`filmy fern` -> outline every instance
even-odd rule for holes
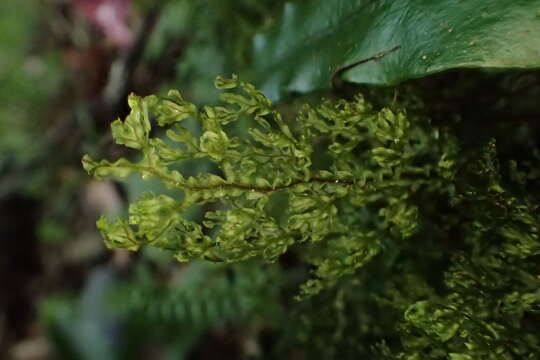
[[[452,139],[429,125],[426,120],[409,118],[405,112],[394,112],[389,109],[375,110],[359,95],[352,101],[325,102],[316,109],[305,106],[294,121],[285,121],[264,95],[252,86],[235,78],[229,79],[217,78],[216,87],[226,90],[220,98],[224,105],[200,109],[183,99],[177,91],[170,91],[167,97],[129,97],[131,112],[125,121],[117,120],[111,124],[116,143],[141,151],[142,157],[136,163],[122,158],[114,162],[94,160],[88,156],[83,157],[84,168],[95,177],[125,177],[134,172],[145,178],[158,178],[169,188],[182,190],[184,197],[176,199],[165,195],[147,194],[129,207],[129,218],[110,221],[102,217],[97,224],[109,247],[137,250],[142,246],[150,245],[171,251],[179,261],[202,259],[223,262],[234,262],[256,257],[272,263],[291,246],[302,246],[302,253],[308,262],[315,265],[315,277],[302,287],[305,294],[317,293],[322,287],[333,284],[344,275],[353,273],[394,241],[404,241],[416,232],[421,218],[415,199],[418,193],[452,193],[456,147]],[[185,160],[206,158],[215,164],[216,172],[187,177],[174,169],[174,165]],[[202,134],[197,136],[182,125],[189,118],[196,119],[202,125]],[[245,121],[249,124],[248,137],[234,136],[234,123]],[[189,220],[184,214],[195,207],[202,207],[204,214],[201,221]],[[151,136],[151,122],[155,120],[158,126],[166,128],[166,139]]]
[[[453,205],[460,215],[460,227],[463,234],[464,250],[455,253],[452,263],[444,274],[444,292],[413,303],[405,309],[403,321],[400,326],[404,348],[397,358],[402,359],[449,359],[454,360],[537,359],[540,355],[540,339],[538,335],[538,315],[540,311],[540,286],[539,267],[540,245],[538,230],[540,214],[537,204],[527,197],[513,196],[510,186],[504,184],[499,167],[494,140],[483,151],[483,157],[476,167],[468,171],[473,174],[473,181],[461,184],[459,193],[453,200]]]
[[[290,312],[297,319],[282,335],[279,350],[303,346],[311,357],[467,360],[478,359],[538,359],[540,345],[537,334],[540,301],[538,207],[527,188],[535,178],[533,172],[527,175],[515,161],[501,171],[494,140],[483,150],[459,150],[455,138],[433,126],[425,118],[390,109],[376,110],[359,95],[350,101],[324,102],[317,108],[305,105],[294,119],[284,119],[265,96],[253,87],[235,78],[216,80],[223,105],[199,109],[172,90],[166,97],[129,97],[131,113],[125,120],[112,123],[114,140],[143,154],[138,160],[96,161],[86,155],[83,160],[84,168],[96,177],[125,177],[134,172],[145,178],[159,178],[168,188],[181,190],[181,197],[148,193],[130,206],[128,219],[97,221],[108,246],[134,250],[149,245],[170,251],[180,261],[199,259],[229,263],[256,257],[272,263],[290,248],[314,269],[311,278],[301,288],[300,299],[327,290]],[[178,163],[200,158],[214,163],[213,171],[192,176],[180,173]],[[153,121],[166,130],[164,138],[150,128]],[[200,133],[190,125],[194,120],[202,127]]]

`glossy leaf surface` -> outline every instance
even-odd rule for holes
[[[313,0],[286,4],[280,23],[276,24],[271,32],[257,35],[254,40],[254,54],[257,83],[268,96],[275,99],[288,92],[306,92],[330,87],[336,76],[350,82],[378,85],[393,85],[408,79],[421,77],[453,68],[509,69],[530,69],[540,67],[540,0],[494,0],[489,2],[477,0],[445,0],[441,1],[421,0],[380,0],[376,1],[360,0]]]

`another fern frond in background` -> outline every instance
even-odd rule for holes
[[[499,167],[494,140],[484,150],[482,159],[470,171],[473,175],[471,183],[462,183],[453,203],[460,220],[459,226],[465,247],[453,255],[453,261],[444,274],[444,291],[427,299],[414,302],[405,310],[404,319],[400,326],[405,350],[396,358],[409,360],[419,359],[418,354],[424,354],[426,359],[448,358],[452,360],[501,359],[537,359],[540,354],[540,344],[538,318],[540,311],[540,287],[539,264],[540,248],[539,233],[540,213],[537,204],[528,197],[518,197],[512,194],[511,184],[505,185]]]

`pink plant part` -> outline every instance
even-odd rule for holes
[[[130,10],[131,0],[71,0],[74,6],[86,17],[99,28],[101,29],[107,38],[120,47],[125,48],[131,46],[133,39],[133,32],[127,24],[127,20]]]

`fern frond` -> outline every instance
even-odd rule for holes
[[[185,198],[177,199],[164,195],[147,194],[130,206],[128,219],[117,219],[113,223],[103,217],[97,222],[108,246],[133,250],[148,245],[170,250],[180,262],[197,259],[225,262],[234,262],[256,257],[272,262],[294,245],[304,246],[307,260],[317,266],[316,277],[304,286],[304,293],[311,294],[360,268],[383,249],[388,238],[406,239],[415,233],[420,221],[414,198],[417,192],[452,192],[456,148],[454,142],[419,119],[411,119],[403,112],[395,113],[388,109],[377,112],[359,95],[352,101],[324,102],[317,110],[305,105],[294,123],[288,124],[265,96],[250,84],[233,79],[217,78],[216,87],[226,90],[220,98],[224,105],[200,109],[184,100],[178,92],[172,91],[165,98],[129,96],[131,114],[123,121],[117,120],[111,126],[116,143],[141,151],[141,160],[95,161],[87,155],[83,159],[84,168],[95,177],[125,177],[132,173],[139,173],[143,179],[158,178],[169,188],[182,190]],[[217,172],[188,177],[173,168],[174,164],[190,159],[204,159],[215,163]],[[249,137],[237,137],[230,128],[231,124],[246,118],[250,119]],[[188,220],[183,214],[189,209],[211,204],[213,210],[206,210],[201,221]],[[194,118],[201,124],[202,134],[198,137],[182,125],[187,118]],[[166,129],[167,139],[150,137],[152,119]],[[331,160],[325,168],[318,169],[312,164],[322,155]]]

